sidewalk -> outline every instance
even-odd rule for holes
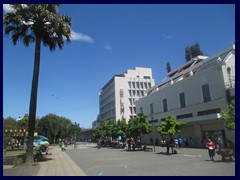
[[[49,151],[50,155],[46,155],[46,156],[43,161],[39,162],[40,163],[36,166],[30,167],[23,167],[25,166],[20,167],[16,167],[10,168],[6,166],[3,167],[3,175],[6,176],[86,176],[85,172],[79,167],[78,166],[66,153],[67,152],[62,152],[59,146],[50,146]]]

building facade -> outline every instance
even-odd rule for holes
[[[151,68],[145,68],[137,67],[132,70],[127,70],[125,73],[113,76],[111,80],[104,86],[99,94],[99,111],[98,122],[101,122],[107,120],[113,119],[117,120],[125,118],[127,122],[130,118],[136,117],[136,107],[134,102],[140,98],[145,97],[147,90],[155,85],[155,81],[152,77],[152,72]]]
[[[234,45],[210,57],[200,56],[194,58],[175,70],[168,73],[165,79],[158,85],[151,88],[148,92],[147,96],[142,98],[135,102],[137,113],[143,111],[148,117],[148,121],[154,126],[159,126],[162,120],[164,120],[169,114],[174,116],[177,121],[187,122],[186,126],[182,128],[181,133],[175,136],[191,138],[194,147],[202,147],[205,138],[210,137],[220,136],[224,139],[227,138],[235,143],[235,137],[234,132],[228,131],[225,127],[224,121],[220,119],[220,112],[222,109],[226,109],[231,99],[235,99],[235,45]],[[157,134],[156,137],[158,140],[162,138]]]

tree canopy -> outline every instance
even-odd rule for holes
[[[97,138],[101,138],[105,139],[110,138],[116,138],[119,136],[120,136],[125,139],[127,137],[133,137],[135,138],[140,137],[143,135],[151,133],[153,129],[152,125],[147,122],[146,119],[147,116],[142,112],[140,112],[137,116],[137,117],[130,119],[128,123],[127,124],[125,119],[119,120],[116,122],[114,119],[106,121],[101,122],[101,124],[95,129],[94,136]]]
[[[129,120],[128,125],[127,131],[128,129],[128,134],[132,137],[137,138],[139,135],[140,139],[142,135],[148,134],[152,132],[153,130],[153,126],[147,122],[146,117],[147,119],[147,115],[145,115],[142,111],[137,115],[138,116],[134,118]]]
[[[200,44],[198,43],[194,44],[196,45],[191,45],[189,49],[188,45],[185,49],[185,58],[186,62],[192,59],[193,58],[194,58],[199,55],[203,55],[203,53],[200,47]]]
[[[170,62],[167,62],[167,71],[168,73],[171,72],[171,66]]]
[[[227,129],[230,130],[235,130],[235,100],[232,100],[230,103],[230,104],[227,109],[222,110],[220,114],[222,119],[225,121]]]
[[[68,119],[64,117],[58,116],[54,114],[49,114],[38,120],[38,121],[36,129],[39,135],[40,134],[45,136],[53,143],[59,142],[57,141],[60,139],[73,139],[75,131],[75,127],[78,135],[81,130],[81,129],[78,124],[77,128],[69,119]]]
[[[176,120],[173,115],[168,115],[165,120],[161,122],[160,126],[155,129],[162,135],[167,135],[171,138],[172,137],[177,133],[180,133],[181,127],[187,124],[185,122],[181,122],[177,121]]]
[[[5,27],[4,31],[6,35],[10,35],[13,43],[15,45],[21,40],[24,45],[28,47],[31,43],[35,43],[34,66],[30,99],[29,112],[28,132],[27,153],[26,160],[27,164],[33,164],[33,142],[35,127],[36,120],[37,98],[38,84],[40,63],[40,59],[41,45],[48,46],[51,51],[55,50],[57,45],[61,50],[63,48],[65,41],[70,42],[71,38],[71,19],[67,16],[62,15],[58,12],[59,4],[14,4],[10,6],[12,10],[4,14],[3,23]]]

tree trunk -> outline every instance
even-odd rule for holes
[[[37,103],[37,99],[38,81],[39,76],[40,60],[41,41],[41,39],[40,37],[36,37],[35,53],[34,66],[32,84],[31,95],[30,102],[29,113],[28,132],[27,150],[26,153],[26,164],[30,164],[29,165],[33,164],[33,144],[35,127],[36,115]]]

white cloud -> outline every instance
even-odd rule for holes
[[[108,44],[105,44],[104,47],[104,49],[108,50],[112,50],[112,46]]]
[[[175,37],[171,35],[163,34],[163,37],[166,39],[174,39]]]
[[[81,41],[88,43],[94,43],[94,41],[90,36],[80,33],[78,33],[72,30],[72,40]]]

